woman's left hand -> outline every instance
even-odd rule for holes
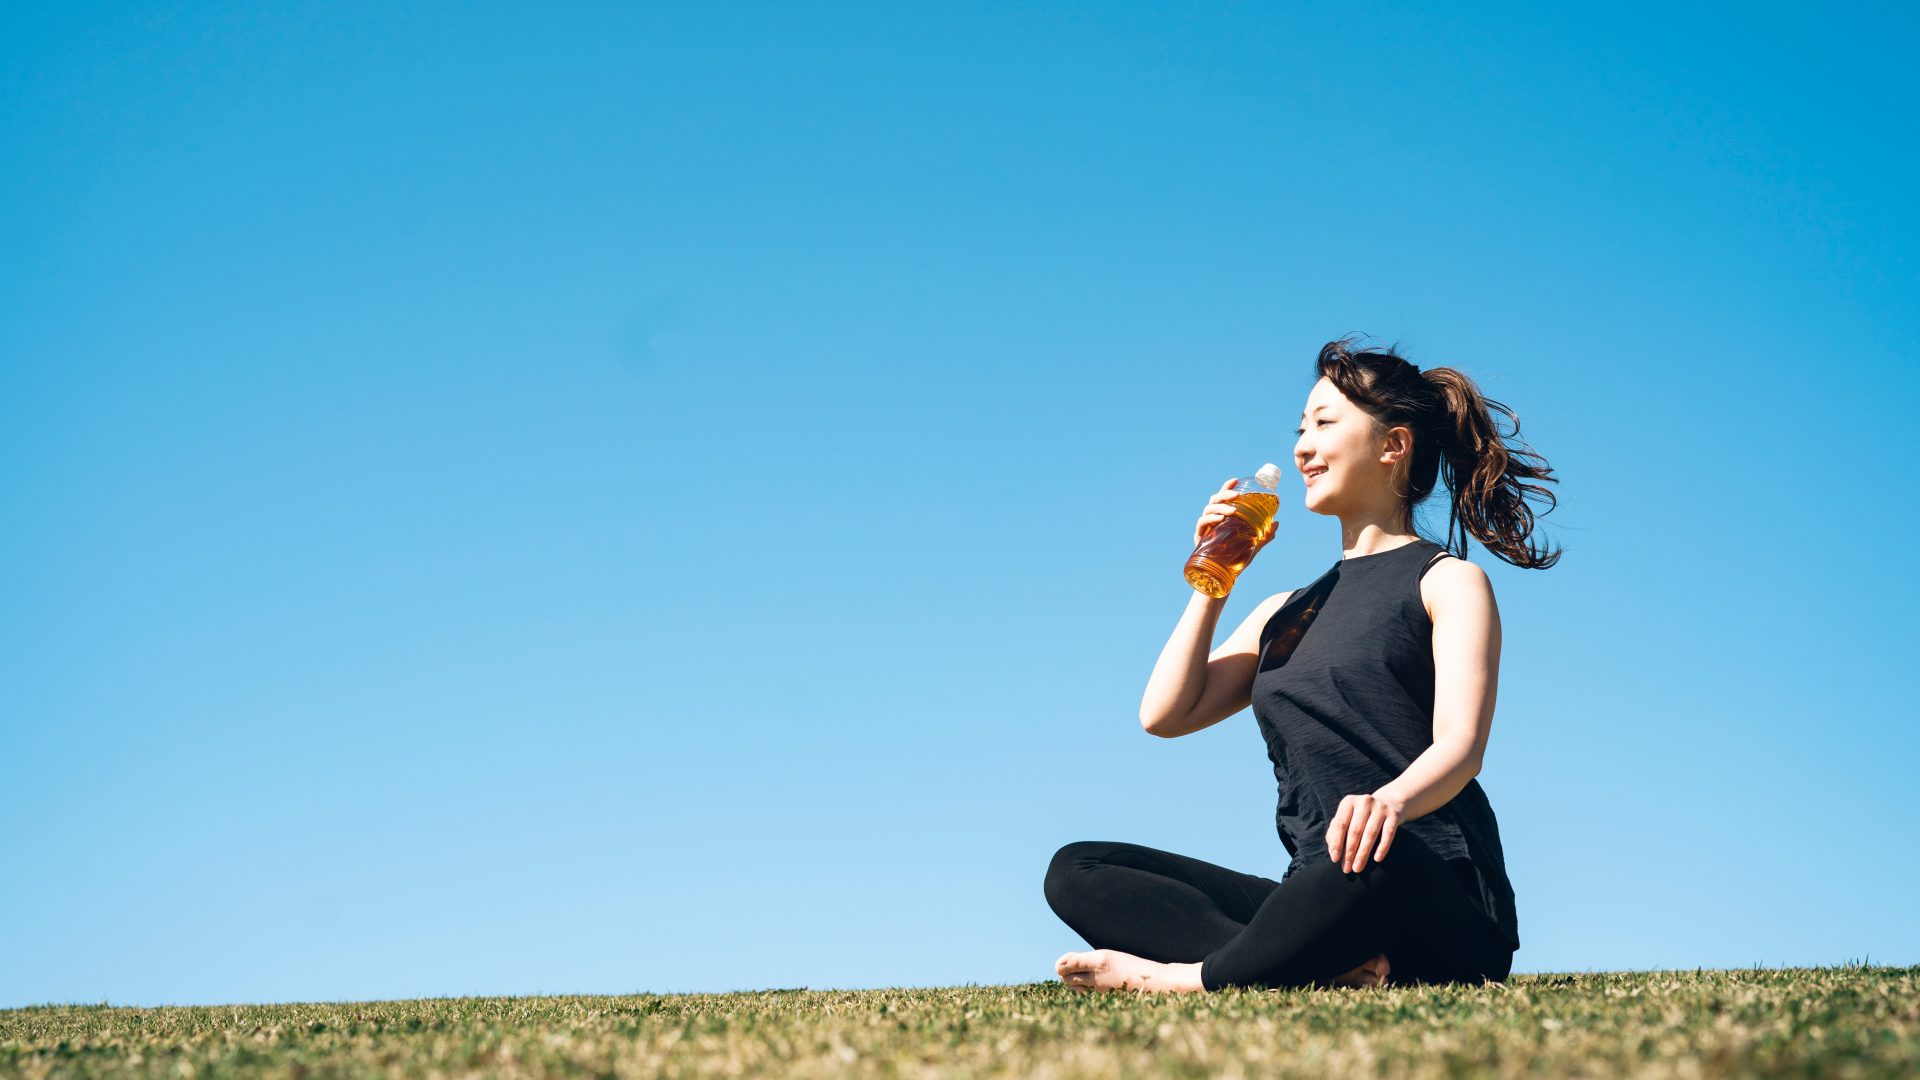
[[[1383,860],[1399,827],[1404,806],[1375,794],[1345,795],[1328,829],[1326,842],[1332,861],[1343,863],[1342,871],[1355,872],[1362,870],[1370,856],[1375,862]]]

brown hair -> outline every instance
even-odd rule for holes
[[[1529,481],[1558,482],[1546,461],[1523,442],[1511,447],[1504,440],[1519,437],[1519,416],[1502,404],[1484,397],[1473,380],[1459,370],[1443,366],[1422,371],[1393,349],[1355,351],[1349,346],[1355,335],[1325,344],[1316,361],[1316,377],[1325,377],[1372,418],[1375,437],[1383,437],[1391,427],[1404,426],[1413,432],[1413,445],[1401,495],[1410,532],[1416,506],[1433,493],[1442,465],[1451,497],[1446,548],[1462,558],[1467,554],[1467,534],[1477,537],[1495,557],[1524,568],[1545,569],[1556,564],[1563,550],[1536,548],[1529,539],[1537,520],[1527,498],[1542,495],[1556,508],[1557,500],[1549,489]],[[1495,411],[1512,420],[1512,432],[1503,435],[1495,424]],[[1456,526],[1460,527],[1459,547],[1454,545]]]

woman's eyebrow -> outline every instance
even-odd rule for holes
[[[1317,412],[1328,408],[1328,406],[1324,404],[1319,406],[1315,406],[1313,411]],[[1307,412],[1304,410],[1300,417],[1303,421],[1307,416]]]

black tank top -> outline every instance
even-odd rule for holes
[[[1344,795],[1372,792],[1396,778],[1431,744],[1435,687],[1431,621],[1420,598],[1419,581],[1444,547],[1423,538],[1394,549],[1337,561],[1319,580],[1292,594],[1261,631],[1258,669],[1252,685],[1252,705],[1278,781],[1277,830],[1292,859],[1282,880],[1310,858],[1329,859],[1324,837]],[[1451,864],[1471,898],[1512,948],[1519,948],[1515,907],[1494,812],[1476,777],[1445,806],[1401,825],[1394,842],[1420,841]]]

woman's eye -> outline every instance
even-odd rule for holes
[[[1304,428],[1296,428],[1295,431],[1296,437],[1304,434]]]

